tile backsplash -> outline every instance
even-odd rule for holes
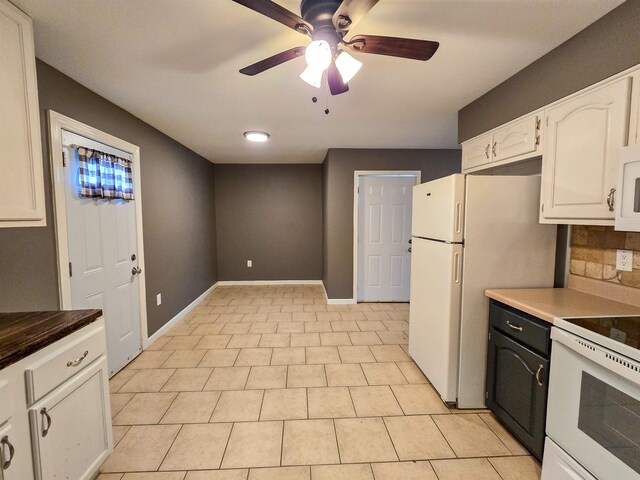
[[[633,287],[640,288],[640,232],[627,232],[615,231],[614,227],[592,226],[572,226],[570,272],[575,275],[598,279]],[[616,266],[616,254],[618,249],[633,250],[633,272],[617,271]]]

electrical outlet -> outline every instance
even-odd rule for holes
[[[623,331],[615,328],[611,328],[610,334],[610,338],[614,340],[623,343],[627,342],[626,341],[626,333]]]
[[[157,294],[157,306],[161,305],[162,301],[161,293]]]
[[[250,268],[252,267],[252,260],[247,260],[247,267]]]
[[[617,270],[626,271],[633,271],[633,252],[629,250],[617,250],[617,259],[616,266]]]

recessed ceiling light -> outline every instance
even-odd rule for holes
[[[265,132],[255,131],[248,131],[244,133],[244,137],[249,141],[252,142],[261,143],[265,142],[269,140],[270,136],[269,134]]]

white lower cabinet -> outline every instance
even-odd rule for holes
[[[107,416],[108,410],[105,400],[108,390],[106,358],[103,357],[29,409],[29,415],[34,456],[35,479],[39,480],[56,479],[72,479],[83,480],[91,478],[108,455],[110,442],[110,420]]]
[[[542,179],[541,223],[592,224],[613,224],[616,204],[615,192],[620,151],[627,144],[630,107],[631,77],[626,77],[583,94],[546,110],[545,145]]]
[[[108,384],[108,372],[106,356],[104,318],[90,324],[0,371],[0,468],[0,480],[86,480],[94,478],[113,446]]]

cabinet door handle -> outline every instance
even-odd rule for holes
[[[79,365],[88,355],[89,351],[87,349],[81,356],[74,360],[70,361],[67,362],[67,367],[75,367]]]
[[[46,423],[46,427],[42,429],[42,437],[46,437],[48,433],[52,423],[52,420],[50,416],[47,412],[46,406],[45,408],[40,409],[40,413],[43,417],[43,421],[47,422]]]
[[[493,157],[497,157],[497,152],[496,154],[497,148],[497,141],[493,143],[492,149]]]
[[[0,466],[1,470],[7,470],[11,464],[11,462],[14,456],[15,450],[14,446],[11,443],[7,435],[5,435],[0,441],[0,459],[4,459],[4,451],[5,445],[9,450],[9,456],[8,460],[3,460],[2,464]]]
[[[615,197],[616,188],[612,188],[609,193],[607,197],[607,204],[609,208],[609,211],[612,212],[614,211]]]
[[[535,377],[538,384],[541,388],[544,385],[540,378],[541,373],[543,369],[544,368],[542,364],[540,364],[535,374]]]
[[[485,149],[485,155],[488,160],[490,158],[489,153],[490,148],[490,144],[488,144]]]
[[[513,330],[520,332],[524,331],[523,330],[523,327],[516,325],[513,324],[508,321],[506,321],[507,326]]]

